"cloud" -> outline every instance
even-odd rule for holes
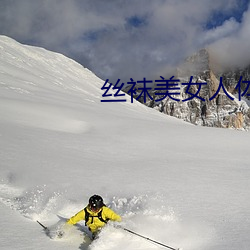
[[[224,23],[220,26],[218,26],[215,28],[205,31],[202,37],[201,42],[203,44],[210,44],[214,42],[222,39],[236,33],[239,30],[240,26],[240,25],[233,17],[228,20],[224,21]]]
[[[235,24],[236,29],[232,28],[232,32],[226,32],[227,34],[226,36],[214,41],[210,46],[210,51],[212,52],[215,59],[219,65],[224,65],[224,67],[244,67],[250,64],[250,57],[249,53],[250,49],[250,8],[243,14],[242,22]],[[225,32],[227,24],[225,24],[219,28]]]
[[[164,74],[181,60],[199,49],[212,43],[213,47],[220,51],[221,47],[225,44],[230,47],[236,42],[231,34],[237,34],[243,39],[245,32],[249,34],[247,30],[247,13],[242,24],[233,18],[233,13],[240,8],[237,0],[178,0],[142,0],[74,0],[70,1],[64,0],[49,0],[39,1],[27,0],[17,1],[1,0],[0,5],[0,33],[10,36],[22,42],[41,46],[51,50],[60,52],[78,61],[104,79],[108,78],[115,82],[118,78],[128,81],[130,77],[137,79],[144,77],[154,78]],[[207,30],[206,26],[218,11],[228,17],[224,22],[217,25],[214,19],[214,28]]]

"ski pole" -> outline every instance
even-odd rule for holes
[[[162,243],[156,241],[144,236],[130,230],[125,228],[121,228],[124,230],[130,233],[145,239],[152,242],[167,248],[173,250],[181,250],[178,248],[174,248],[166,245]]]
[[[42,223],[37,220],[37,223],[43,227],[45,229],[43,230],[48,230],[48,228],[42,224]]]

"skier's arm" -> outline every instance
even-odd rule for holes
[[[120,222],[122,220],[120,215],[117,214],[112,210],[106,207],[105,208],[105,216],[106,218],[111,220],[114,221]]]
[[[84,220],[85,216],[85,212],[86,211],[82,210],[80,211],[69,219],[67,222],[67,224],[73,225],[80,221],[80,220]]]

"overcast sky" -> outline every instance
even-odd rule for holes
[[[250,62],[250,15],[249,0],[0,0],[0,34],[9,36],[22,43],[39,46],[62,53],[78,61],[103,79],[109,79],[115,81],[120,77],[124,82],[132,78],[140,81],[144,76],[153,80],[165,74],[169,69],[177,64],[184,58],[201,48],[211,46],[220,60],[237,64]]]

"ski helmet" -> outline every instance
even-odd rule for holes
[[[97,210],[103,207],[104,204],[103,201],[102,197],[98,195],[94,195],[90,197],[89,201],[89,205],[91,209],[96,210]]]

